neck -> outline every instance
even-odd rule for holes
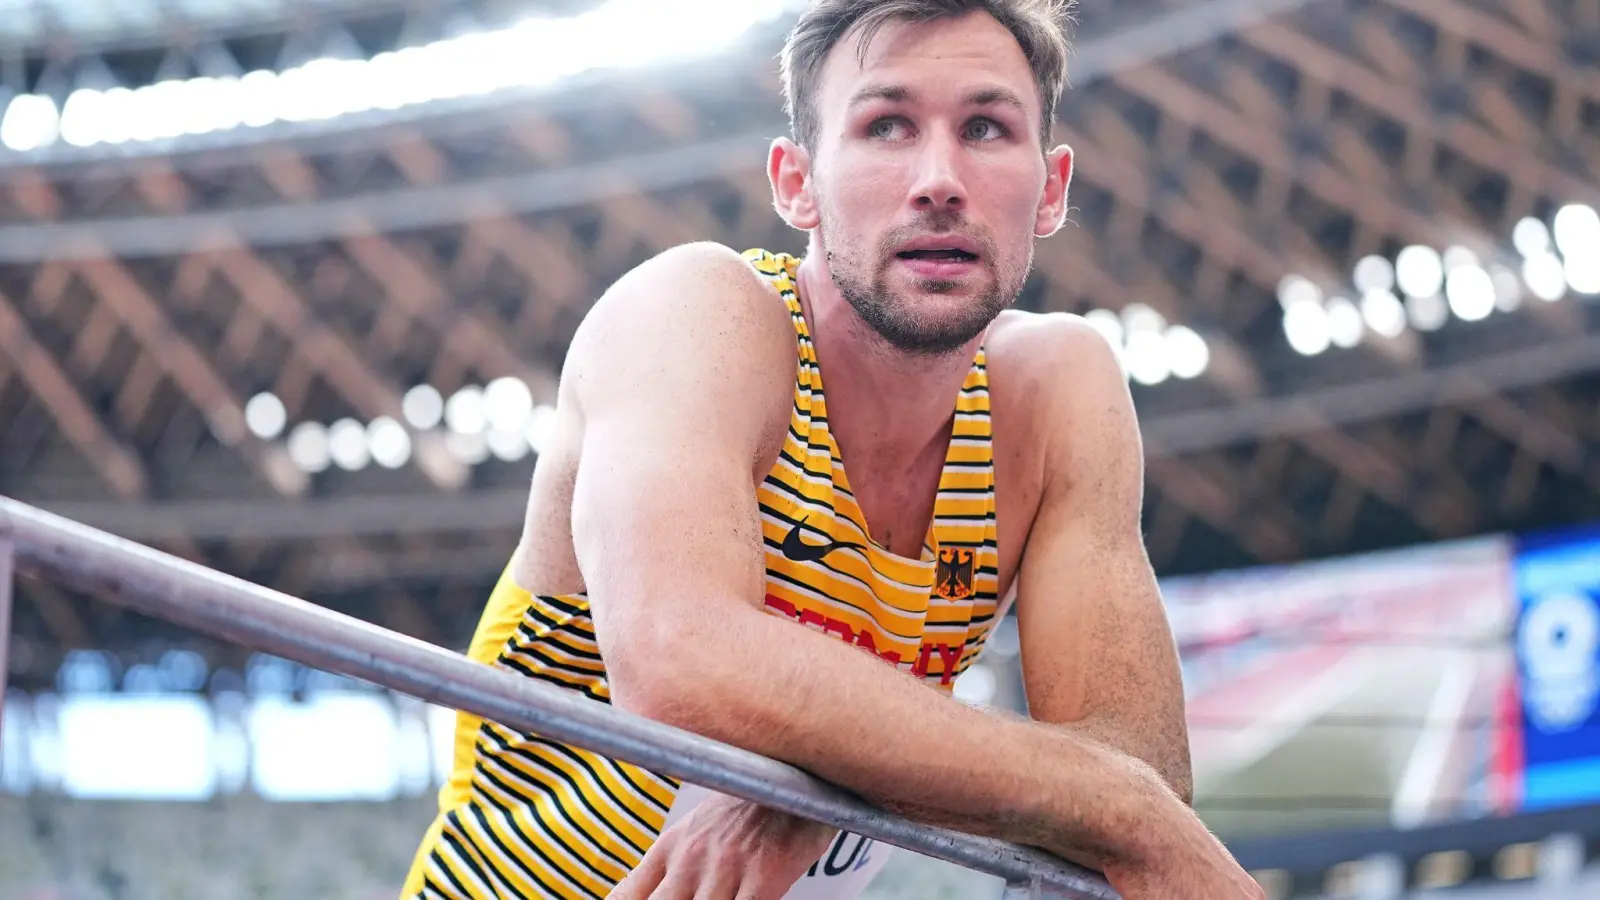
[[[945,355],[914,354],[894,347],[865,323],[833,283],[822,252],[809,253],[799,266],[797,285],[820,366],[825,370],[829,428],[842,448],[849,445],[852,465],[860,468],[903,467],[933,450],[943,457],[957,393],[969,372],[983,334]]]

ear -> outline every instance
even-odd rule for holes
[[[1074,162],[1074,155],[1070,146],[1061,145],[1048,153],[1046,158],[1047,178],[1038,210],[1035,231],[1036,236],[1042,238],[1052,236],[1064,223],[1070,184]]]
[[[803,231],[812,230],[820,225],[820,214],[812,193],[811,158],[808,152],[788,138],[778,138],[772,144],[769,152],[768,171],[776,211],[790,226]]]

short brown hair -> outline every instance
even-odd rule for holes
[[[825,60],[833,47],[848,35],[860,31],[862,56],[875,33],[887,24],[899,20],[926,22],[942,18],[959,18],[974,12],[986,12],[1007,28],[1017,40],[1032,69],[1042,103],[1041,142],[1048,145],[1057,105],[1065,83],[1069,45],[1069,14],[1076,0],[815,0],[805,9],[789,36],[782,52],[782,73],[786,107],[795,139],[804,146],[814,146],[820,127],[815,105],[815,94]]]

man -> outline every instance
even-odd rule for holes
[[[474,657],[806,769],[913,819],[1038,846],[1103,871],[1128,900],[1260,897],[1258,888],[1193,815],[1178,659],[1140,536],[1142,452],[1126,383],[1113,350],[1077,317],[1006,312],[1025,282],[1035,240],[1063,222],[1072,153],[1044,147],[1065,72],[1064,3],[1039,0],[817,0],[794,28],[783,61],[795,139],[774,142],[768,168],[778,213],[811,238],[805,259],[705,245],[678,247],[628,273],[599,301],[575,335],[559,390],[556,436],[536,467],[524,536],[489,604],[470,651]],[[460,718],[455,772],[405,888],[406,897],[532,897],[709,900],[855,897],[882,865],[889,848],[466,715]],[[1033,722],[970,709],[948,691],[1014,601]]]

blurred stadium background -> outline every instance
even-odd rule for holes
[[[1184,653],[1201,811],[1276,897],[1389,897],[1436,888],[1483,899],[1600,896],[1600,662],[1600,469],[1600,3],[1577,0],[1085,0],[1059,136],[1079,152],[1072,226],[1043,246],[1022,306],[1087,314],[1123,351],[1150,453],[1146,530]],[[460,650],[515,537],[565,346],[588,305],[624,270],[665,247],[694,239],[798,251],[802,242],[772,215],[762,164],[765,142],[784,130],[773,57],[798,3],[750,0],[0,0],[0,492],[428,641]],[[19,583],[0,745],[0,897],[28,899],[391,897],[430,814],[449,723],[443,710],[204,639],[33,580]],[[873,889],[876,898],[995,897],[996,883],[905,857]],[[1021,710],[1014,628],[959,685],[964,700]]]

